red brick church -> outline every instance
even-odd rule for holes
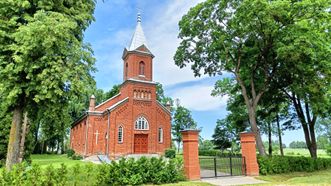
[[[169,110],[169,106],[165,106],[156,100],[156,84],[153,80],[153,55],[147,45],[143,30],[141,26],[141,19],[138,15],[137,25],[129,47],[124,49],[123,56],[123,82],[120,88],[120,93],[98,105],[95,105],[95,98],[92,94],[88,111],[78,120],[74,122],[71,128],[70,143],[71,148],[78,154],[85,156],[98,155],[106,155],[111,158],[133,154],[163,154],[165,150],[171,146],[171,115]]]

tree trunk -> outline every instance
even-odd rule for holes
[[[11,170],[12,166],[15,164],[19,163],[20,147],[21,132],[22,124],[22,119],[23,111],[22,107],[18,106],[14,108],[13,115],[12,123],[10,133],[8,146],[6,162],[6,168],[7,170]]]
[[[177,151],[179,155],[180,147],[180,141],[177,141],[178,147]]]
[[[312,119],[310,115],[311,115],[309,106],[307,102],[303,102],[305,103],[305,110],[303,108],[301,103],[302,103],[301,99],[298,96],[294,95],[293,96],[289,96],[293,103],[298,117],[300,121],[304,132],[306,144],[312,158],[317,158],[317,149],[315,133],[315,124],[317,119],[317,115],[313,115]],[[305,115],[304,112],[304,110],[305,111]],[[306,119],[307,116],[307,121]]]
[[[34,135],[34,145],[35,143],[34,147],[33,152],[37,152],[36,148],[39,148],[38,151],[41,155],[42,151],[42,143],[38,141],[38,136],[40,125],[40,121],[38,121],[37,124],[36,129]]]
[[[258,103],[260,99],[263,94],[263,91],[259,92],[261,93],[256,94],[254,82],[252,80],[251,82],[251,86],[252,98],[249,98],[248,95],[247,90],[243,82],[240,78],[240,76],[237,70],[239,69],[237,69],[235,73],[236,79],[240,86],[241,87],[242,95],[244,98],[247,109],[249,115],[249,119],[251,127],[252,132],[255,134],[257,149],[258,147],[259,155],[262,156],[266,156],[265,148],[264,147],[260,133],[258,126],[257,128],[256,113],[256,108]],[[238,67],[240,66],[240,59],[239,59],[237,68]]]
[[[28,119],[27,112],[25,112],[24,115],[24,119],[22,129],[22,134],[20,144],[20,153],[19,162],[21,163],[23,160],[25,147],[25,143],[26,135],[28,132],[28,127],[29,129],[28,123]]]
[[[269,155],[270,156],[272,156],[272,135],[271,128],[271,124],[272,123],[268,122],[268,141],[269,149],[268,147]]]
[[[259,128],[257,126],[255,109],[251,107],[249,107],[249,118],[252,130],[252,131],[255,135],[256,140],[256,144],[259,152],[259,155],[264,156],[266,156],[265,148],[264,147],[260,133]]]
[[[66,151],[67,150],[65,146],[65,135],[62,136],[61,150],[62,148],[61,153],[62,154],[64,154]]]
[[[317,146],[315,132],[315,123],[310,123],[309,126],[310,133],[311,139],[310,154],[312,158],[316,159],[317,157]]]
[[[281,156],[284,156],[283,148],[282,143],[282,135],[280,125],[279,116],[278,113],[276,117],[277,121],[277,126],[278,132],[279,144]]]

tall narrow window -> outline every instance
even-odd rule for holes
[[[123,128],[121,125],[118,129],[118,143],[123,143]]]
[[[125,77],[127,80],[128,72],[128,63],[126,63],[125,72]]]
[[[139,64],[139,75],[145,75],[145,72],[144,74],[145,70],[145,64],[142,60]]]
[[[158,133],[158,139],[159,143],[163,143],[163,129],[161,128],[159,128]]]

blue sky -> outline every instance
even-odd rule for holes
[[[188,68],[181,69],[174,64],[173,57],[180,41],[177,37],[178,33],[178,22],[187,11],[202,0],[105,0],[103,1],[99,0],[94,14],[96,21],[92,23],[85,33],[85,41],[91,44],[97,61],[96,66],[98,70],[94,75],[97,83],[97,87],[108,91],[113,85],[122,83],[122,77],[123,70],[121,57],[124,47],[128,46],[136,25],[136,20],[138,9],[142,14],[142,24],[149,47],[155,56],[154,61],[154,81],[162,83],[164,87],[166,95],[175,99],[180,98],[180,104],[190,109],[194,118],[202,129],[201,136],[206,139],[211,139],[217,119],[223,119],[226,115],[226,105],[227,97],[212,97],[210,94],[215,82],[223,76],[210,77],[204,76],[198,78],[194,77],[193,72]],[[303,135],[303,131],[297,131],[284,133],[284,142],[287,144],[294,140],[304,140]]]

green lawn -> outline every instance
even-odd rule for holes
[[[315,184],[322,185],[331,185],[331,170],[322,170],[324,171],[306,172],[298,172],[282,174],[265,176],[260,176],[256,178],[262,180],[270,182],[267,184],[262,184],[265,185],[293,185],[317,185]]]
[[[305,156],[310,157],[310,155],[308,149],[297,149],[285,148],[284,150],[284,154],[290,156]],[[317,151],[318,157],[325,158],[331,158],[331,156],[327,155],[326,151],[323,149],[318,149]]]
[[[51,155],[47,154],[45,155],[33,154],[35,155],[31,155],[32,163],[33,164],[35,164],[39,165],[43,168],[44,168],[51,164],[55,167],[60,167],[60,166],[62,163],[66,165],[67,167],[71,167],[75,165],[75,164],[79,164],[84,165],[88,163],[80,160],[73,160],[68,158],[67,155]]]

